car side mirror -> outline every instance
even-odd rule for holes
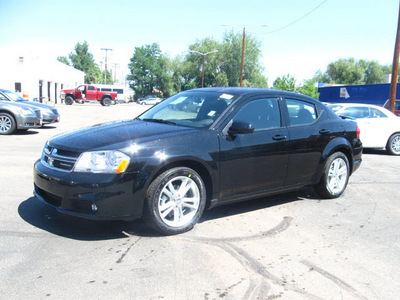
[[[232,135],[241,134],[249,134],[254,132],[254,128],[252,124],[247,122],[239,121],[233,121],[233,123],[232,124],[228,130],[228,134],[232,136]]]

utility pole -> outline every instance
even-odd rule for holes
[[[108,51],[112,51],[112,49],[108,48],[102,48],[100,49],[105,51],[105,84],[107,84],[107,53]]]
[[[395,104],[397,89],[397,82],[399,63],[400,41],[400,3],[399,5],[399,9],[398,24],[396,38],[394,53],[392,69],[392,73],[391,84],[389,102],[389,110],[394,113],[395,108]]]
[[[119,68],[119,64],[118,63],[114,63],[112,64],[114,68],[114,84],[116,81],[116,70],[118,66]]]

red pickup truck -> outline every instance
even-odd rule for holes
[[[100,104],[104,106],[108,106],[114,103],[117,96],[117,92],[106,91],[102,91],[94,85],[85,84],[87,85],[82,85],[70,90],[66,89],[61,91],[61,98],[66,105],[72,105],[74,102],[79,103],[83,103],[86,101],[96,101],[100,102]]]

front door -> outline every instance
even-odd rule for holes
[[[233,116],[233,121],[239,121],[252,124],[255,132],[246,134],[224,135],[220,135],[220,196],[221,202],[249,193],[256,194],[268,190],[281,187],[284,182],[287,170],[287,163],[288,157],[286,149],[287,139],[288,134],[287,129],[281,126],[281,115],[279,105],[279,99],[271,97],[256,98],[246,102]]]

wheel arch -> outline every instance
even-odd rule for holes
[[[66,95],[65,93],[65,97],[64,100],[67,96],[68,97],[74,98],[73,99],[75,102],[76,98],[74,94],[72,93],[67,93]]]
[[[147,189],[148,187],[159,175],[168,170],[177,167],[186,167],[191,169],[198,173],[203,180],[206,191],[206,210],[210,206],[212,197],[214,192],[214,184],[210,170],[205,166],[205,164],[196,160],[188,158],[184,158],[176,160],[170,161],[164,164],[159,168],[150,176],[145,188]]]
[[[353,172],[354,165],[353,152],[352,147],[347,139],[343,138],[337,138],[333,140],[325,147],[325,148],[323,152],[321,164],[322,167],[321,172],[328,158],[329,157],[334,153],[338,152],[342,152],[347,157],[349,164],[350,170],[350,174],[354,173]]]
[[[106,98],[110,98],[108,99],[113,100],[112,96],[109,94],[106,94],[102,95],[101,101],[102,101]]]

